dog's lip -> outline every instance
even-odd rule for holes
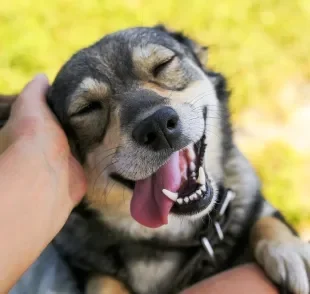
[[[178,205],[175,203],[171,209],[171,213],[178,215],[189,215],[197,213],[201,211],[205,208],[209,206],[214,196],[214,192],[212,187],[210,184],[206,184],[205,187],[206,193],[205,191],[203,195],[204,196],[199,199],[192,202],[186,203],[181,204],[183,205]]]
[[[117,173],[111,173],[110,176],[113,180],[118,182],[130,189],[133,190],[135,185],[135,181],[127,179]]]

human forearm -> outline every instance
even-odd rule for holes
[[[11,146],[0,156],[0,184],[1,188],[0,227],[1,240],[0,247],[0,270],[1,274],[0,285],[0,293],[7,291],[36,258],[57,232],[60,226],[58,223],[64,221],[65,217],[69,213],[70,207],[64,208],[64,212],[59,211],[58,215],[54,217],[55,198],[52,194],[55,187],[55,183],[42,164],[38,150],[31,145],[30,142],[21,141]]]
[[[279,292],[277,290],[270,280],[266,277],[261,269],[257,266],[253,264],[245,264],[223,272],[197,284],[179,294],[197,294],[210,293],[221,294],[236,293],[243,294],[241,293],[262,294],[276,294]]]

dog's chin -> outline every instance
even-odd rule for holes
[[[163,193],[169,198],[174,201],[174,203],[171,208],[170,213],[172,215],[193,220],[200,219],[211,211],[213,208],[217,198],[217,188],[215,183],[212,179],[210,173],[205,170],[204,165],[206,146],[206,139],[204,134],[201,139],[197,142],[189,145],[184,149],[177,151],[180,155],[180,170],[182,167],[182,180],[179,189],[175,192],[168,191],[164,189]],[[125,178],[116,173],[109,175],[116,181],[130,189],[134,190],[136,182]]]

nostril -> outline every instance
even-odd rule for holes
[[[167,122],[167,129],[172,130],[176,128],[178,120],[177,118],[171,118],[173,119],[169,119]]]
[[[151,149],[157,151],[165,149],[169,149],[177,145],[179,139],[181,135],[181,123],[178,115],[175,110],[169,107],[163,107],[141,121],[137,125],[134,129],[132,133],[133,139],[139,144],[146,147]]]
[[[152,144],[155,141],[156,137],[156,133],[154,132],[150,132],[144,136],[143,144],[148,145]]]

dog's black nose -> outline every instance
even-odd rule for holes
[[[176,111],[169,107],[165,107],[158,110],[153,114],[142,121],[138,123],[138,124],[133,131],[133,138],[140,144],[151,148],[156,151],[169,148],[173,148],[175,144],[173,143],[177,140],[181,133],[181,128],[178,113],[177,115]]]

